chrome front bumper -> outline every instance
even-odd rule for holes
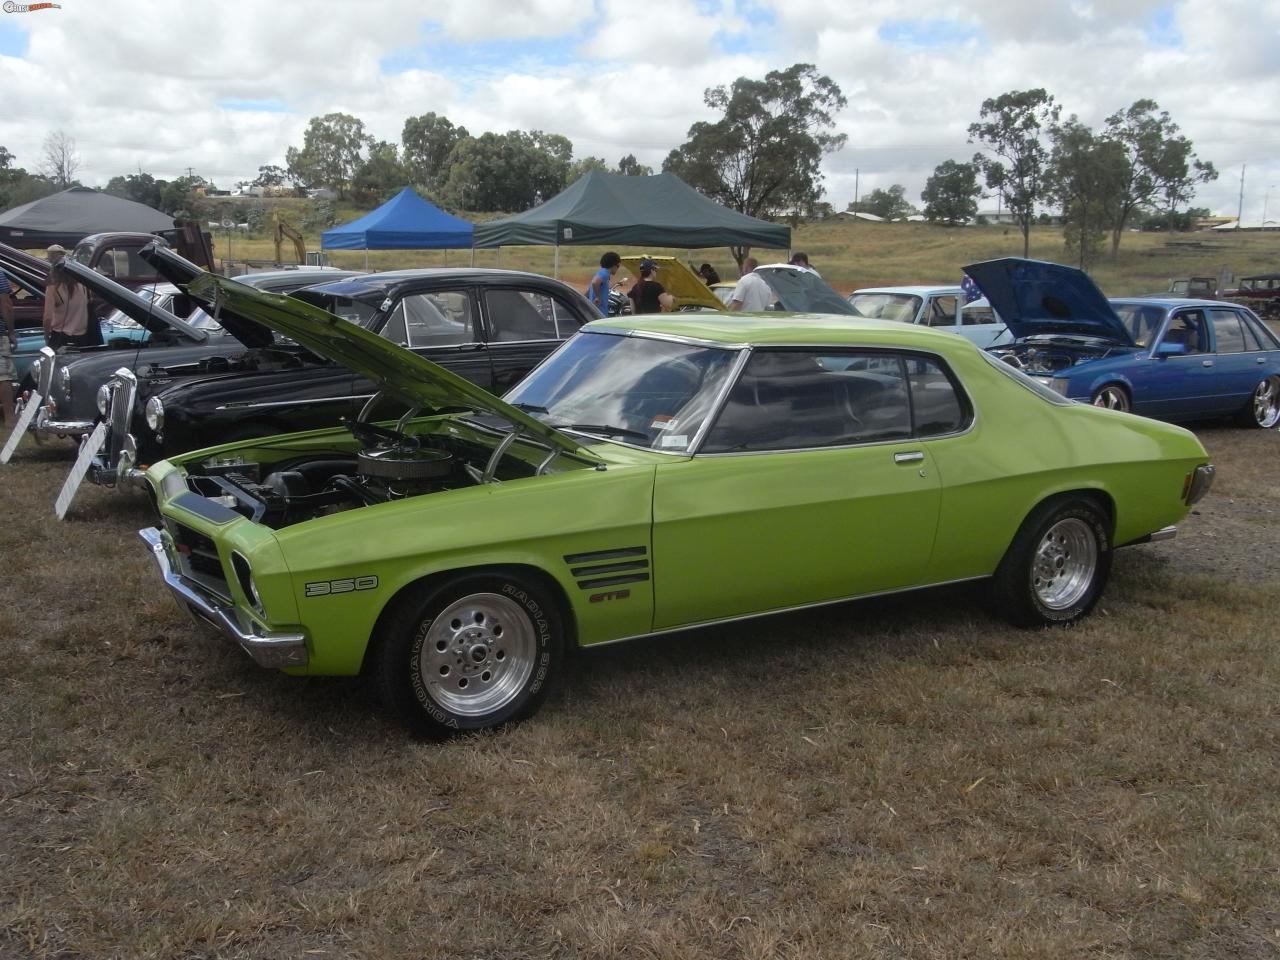
[[[138,533],[150,548],[165,583],[181,607],[199,621],[209,625],[237,643],[261,666],[269,668],[302,667],[309,663],[304,634],[284,632],[259,633],[252,621],[245,627],[235,607],[211,595],[183,579],[174,569],[163,534],[158,528],[144,528]]]
[[[36,414],[30,429],[32,433],[42,437],[63,436],[82,436],[92,432],[94,425],[94,421],[74,420],[59,420],[50,415],[47,407],[42,407]]]
[[[108,456],[101,454],[94,457],[90,464],[86,479],[95,485],[125,489],[134,488],[141,489],[145,487],[145,471],[136,467],[137,453],[137,445],[132,435],[126,435],[116,464],[112,464]]]

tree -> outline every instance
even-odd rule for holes
[[[450,155],[448,178],[441,191],[444,199],[459,208],[476,211],[522,211],[546,200],[564,188],[571,166],[572,146],[566,137],[539,132],[510,131],[505,134],[486,133],[477,138],[468,138],[459,142]]]
[[[1041,140],[1042,132],[1058,120],[1060,109],[1051,95],[1041,88],[1024,91],[1012,91],[984,101],[980,110],[980,119],[968,127],[969,141],[982,143],[994,156],[979,152],[974,156],[973,163],[983,175],[987,187],[996,191],[1020,228],[1024,239],[1023,257],[1029,253],[1029,232],[1036,202],[1043,199],[1042,173],[1049,154]]]
[[[456,126],[445,117],[431,112],[420,116],[407,118],[403,126],[401,139],[403,162],[414,184],[433,190],[441,186],[449,174],[448,159],[455,145],[470,136],[464,127]]]
[[[289,178],[288,170],[278,165],[263,165],[259,167],[257,178],[252,181],[252,186],[264,188],[278,188],[283,186]]]
[[[302,149],[290,147],[285,155],[289,175],[297,182],[310,186],[324,186],[337,190],[341,198],[345,196],[357,171],[363,163],[363,151],[372,140],[365,134],[363,122],[352,115],[337,112],[310,119],[305,135]]]
[[[1044,176],[1045,198],[1061,206],[1064,216],[1064,236],[1067,252],[1077,260],[1080,269],[1087,269],[1101,249],[1121,191],[1125,167],[1123,153],[1115,142],[1096,135],[1073,115],[1065,123],[1052,125],[1050,135],[1053,146]]]
[[[407,180],[407,173],[400,160],[398,148],[395,144],[383,141],[372,142],[369,151],[369,156],[354,176],[352,187],[353,196],[362,203],[373,204],[388,199],[394,192],[404,187]]]
[[[57,188],[53,181],[40,174],[31,174],[23,168],[14,166],[16,157],[4,147],[0,145],[0,211],[29,202],[56,192]]]
[[[1162,200],[1170,213],[1174,213],[1178,205],[1190,201],[1196,184],[1215,180],[1218,175],[1212,163],[1198,161],[1188,138],[1178,135],[1179,128],[1154,100],[1142,99],[1106,119],[1106,137],[1122,151],[1125,167],[1121,194],[1117,200],[1110,226],[1112,256],[1117,255],[1124,230],[1139,208],[1153,206]]]
[[[628,154],[620,159],[617,168],[617,173],[628,176],[651,176],[653,172],[652,168],[646,165],[640,164],[634,154]]]
[[[159,209],[162,204],[162,188],[166,181],[156,179],[149,174],[140,171],[136,174],[112,177],[105,186],[105,192]]]
[[[566,180],[567,183],[572,183],[579,179],[591,170],[600,170],[608,172],[608,164],[601,158],[589,156],[573,162],[570,167]]]
[[[847,105],[838,85],[810,64],[798,63],[785,70],[769,72],[762,81],[740,76],[730,87],[718,86],[704,90],[705,105],[721,113],[720,120],[698,122],[689,128],[686,142],[668,154],[662,169],[677,175],[709,197],[750,216],[767,217],[812,207],[822,196],[821,158],[845,145],[845,134],[831,134],[835,112]],[[739,268],[750,248],[730,247]]]
[[[43,142],[44,158],[42,172],[62,190],[74,185],[76,173],[82,164],[76,148],[76,141],[61,130],[57,130],[47,136]]]
[[[160,192],[159,208],[164,212],[176,218],[192,218],[196,212],[198,197],[197,191],[206,185],[204,179],[197,175],[189,175],[170,181],[158,181]]]
[[[948,160],[937,166],[927,181],[921,196],[924,205],[924,215],[931,222],[942,222],[948,225],[957,225],[976,219],[981,189],[978,183],[978,169],[975,164]]]
[[[853,212],[868,213],[886,220],[900,219],[915,212],[915,208],[905,199],[905,188],[899,184],[893,184],[887,190],[878,188],[865,195],[858,202],[849,204],[847,209]]]

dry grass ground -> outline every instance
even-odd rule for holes
[[[927,283],[958,284],[961,265],[995,257],[1022,255],[1022,237],[1016,228],[991,226],[952,229],[920,223],[870,224],[802,224],[793,231],[793,248],[806,251],[825,279],[845,294],[858,287]],[[1165,289],[1170,278],[1182,276],[1217,276],[1223,266],[1233,271],[1236,277],[1280,269],[1280,233],[1198,233],[1181,234],[1127,233],[1116,260],[1105,254],[1090,271],[1108,296],[1143,294]],[[556,257],[551,247],[507,247],[499,251],[476,251],[476,264],[553,274]],[[370,269],[382,270],[414,266],[469,265],[471,251],[379,251],[369,254]],[[598,265],[601,247],[562,247],[559,252],[561,277],[581,290]],[[693,251],[619,247],[619,253],[685,255],[692,263],[713,262],[724,279],[735,279],[738,273],[726,247]],[[1033,227],[1030,254],[1034,258],[1070,263],[1059,227]],[[231,238],[231,252],[235,257],[268,258],[275,255],[270,240]],[[366,261],[364,251],[329,251],[334,265],[363,270]],[[753,250],[762,263],[785,259],[787,251]],[[319,250],[321,238],[314,232],[306,236],[307,249]],[[218,233],[218,256],[226,254],[226,239]]]
[[[353,680],[297,680],[257,669],[239,652],[191,627],[162,592],[134,530],[149,521],[141,499],[88,489],[62,525],[50,510],[70,449],[24,446],[0,475],[0,650],[0,957],[437,957],[850,958],[1276,957],[1280,952],[1280,651],[1276,644],[1280,433],[1212,427],[1200,431],[1220,467],[1218,486],[1174,542],[1122,550],[1102,608],[1077,630],[1023,633],[989,619],[964,589],[851,605],[603,650],[576,658],[542,713],[518,728],[432,747],[406,740]]]

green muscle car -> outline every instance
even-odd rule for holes
[[[421,735],[441,736],[527,717],[541,704],[570,644],[583,647],[842,600],[961,581],[983,581],[995,611],[1022,626],[1069,623],[1091,611],[1104,587],[1114,547],[1172,537],[1175,525],[1209,488],[1214,472],[1198,439],[1179,427],[1068,401],[961,338],[901,324],[824,316],[771,317],[699,313],[604,319],[590,323],[501,400],[392,343],[310,305],[203,275],[188,290],[217,310],[247,316],[375,381],[381,392],[345,427],[232,443],[155,464],[146,475],[164,522],[142,532],[170,590],[187,610],[239,643],[260,664],[298,674],[371,675],[390,710]]]

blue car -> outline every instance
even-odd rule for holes
[[[1013,257],[971,265],[964,268],[1009,327],[1015,340],[990,351],[1070,399],[1175,422],[1233,416],[1243,425],[1271,428],[1280,424],[1280,340],[1249,308],[1219,301],[1153,298],[1107,300],[1090,278],[1079,269]]]

